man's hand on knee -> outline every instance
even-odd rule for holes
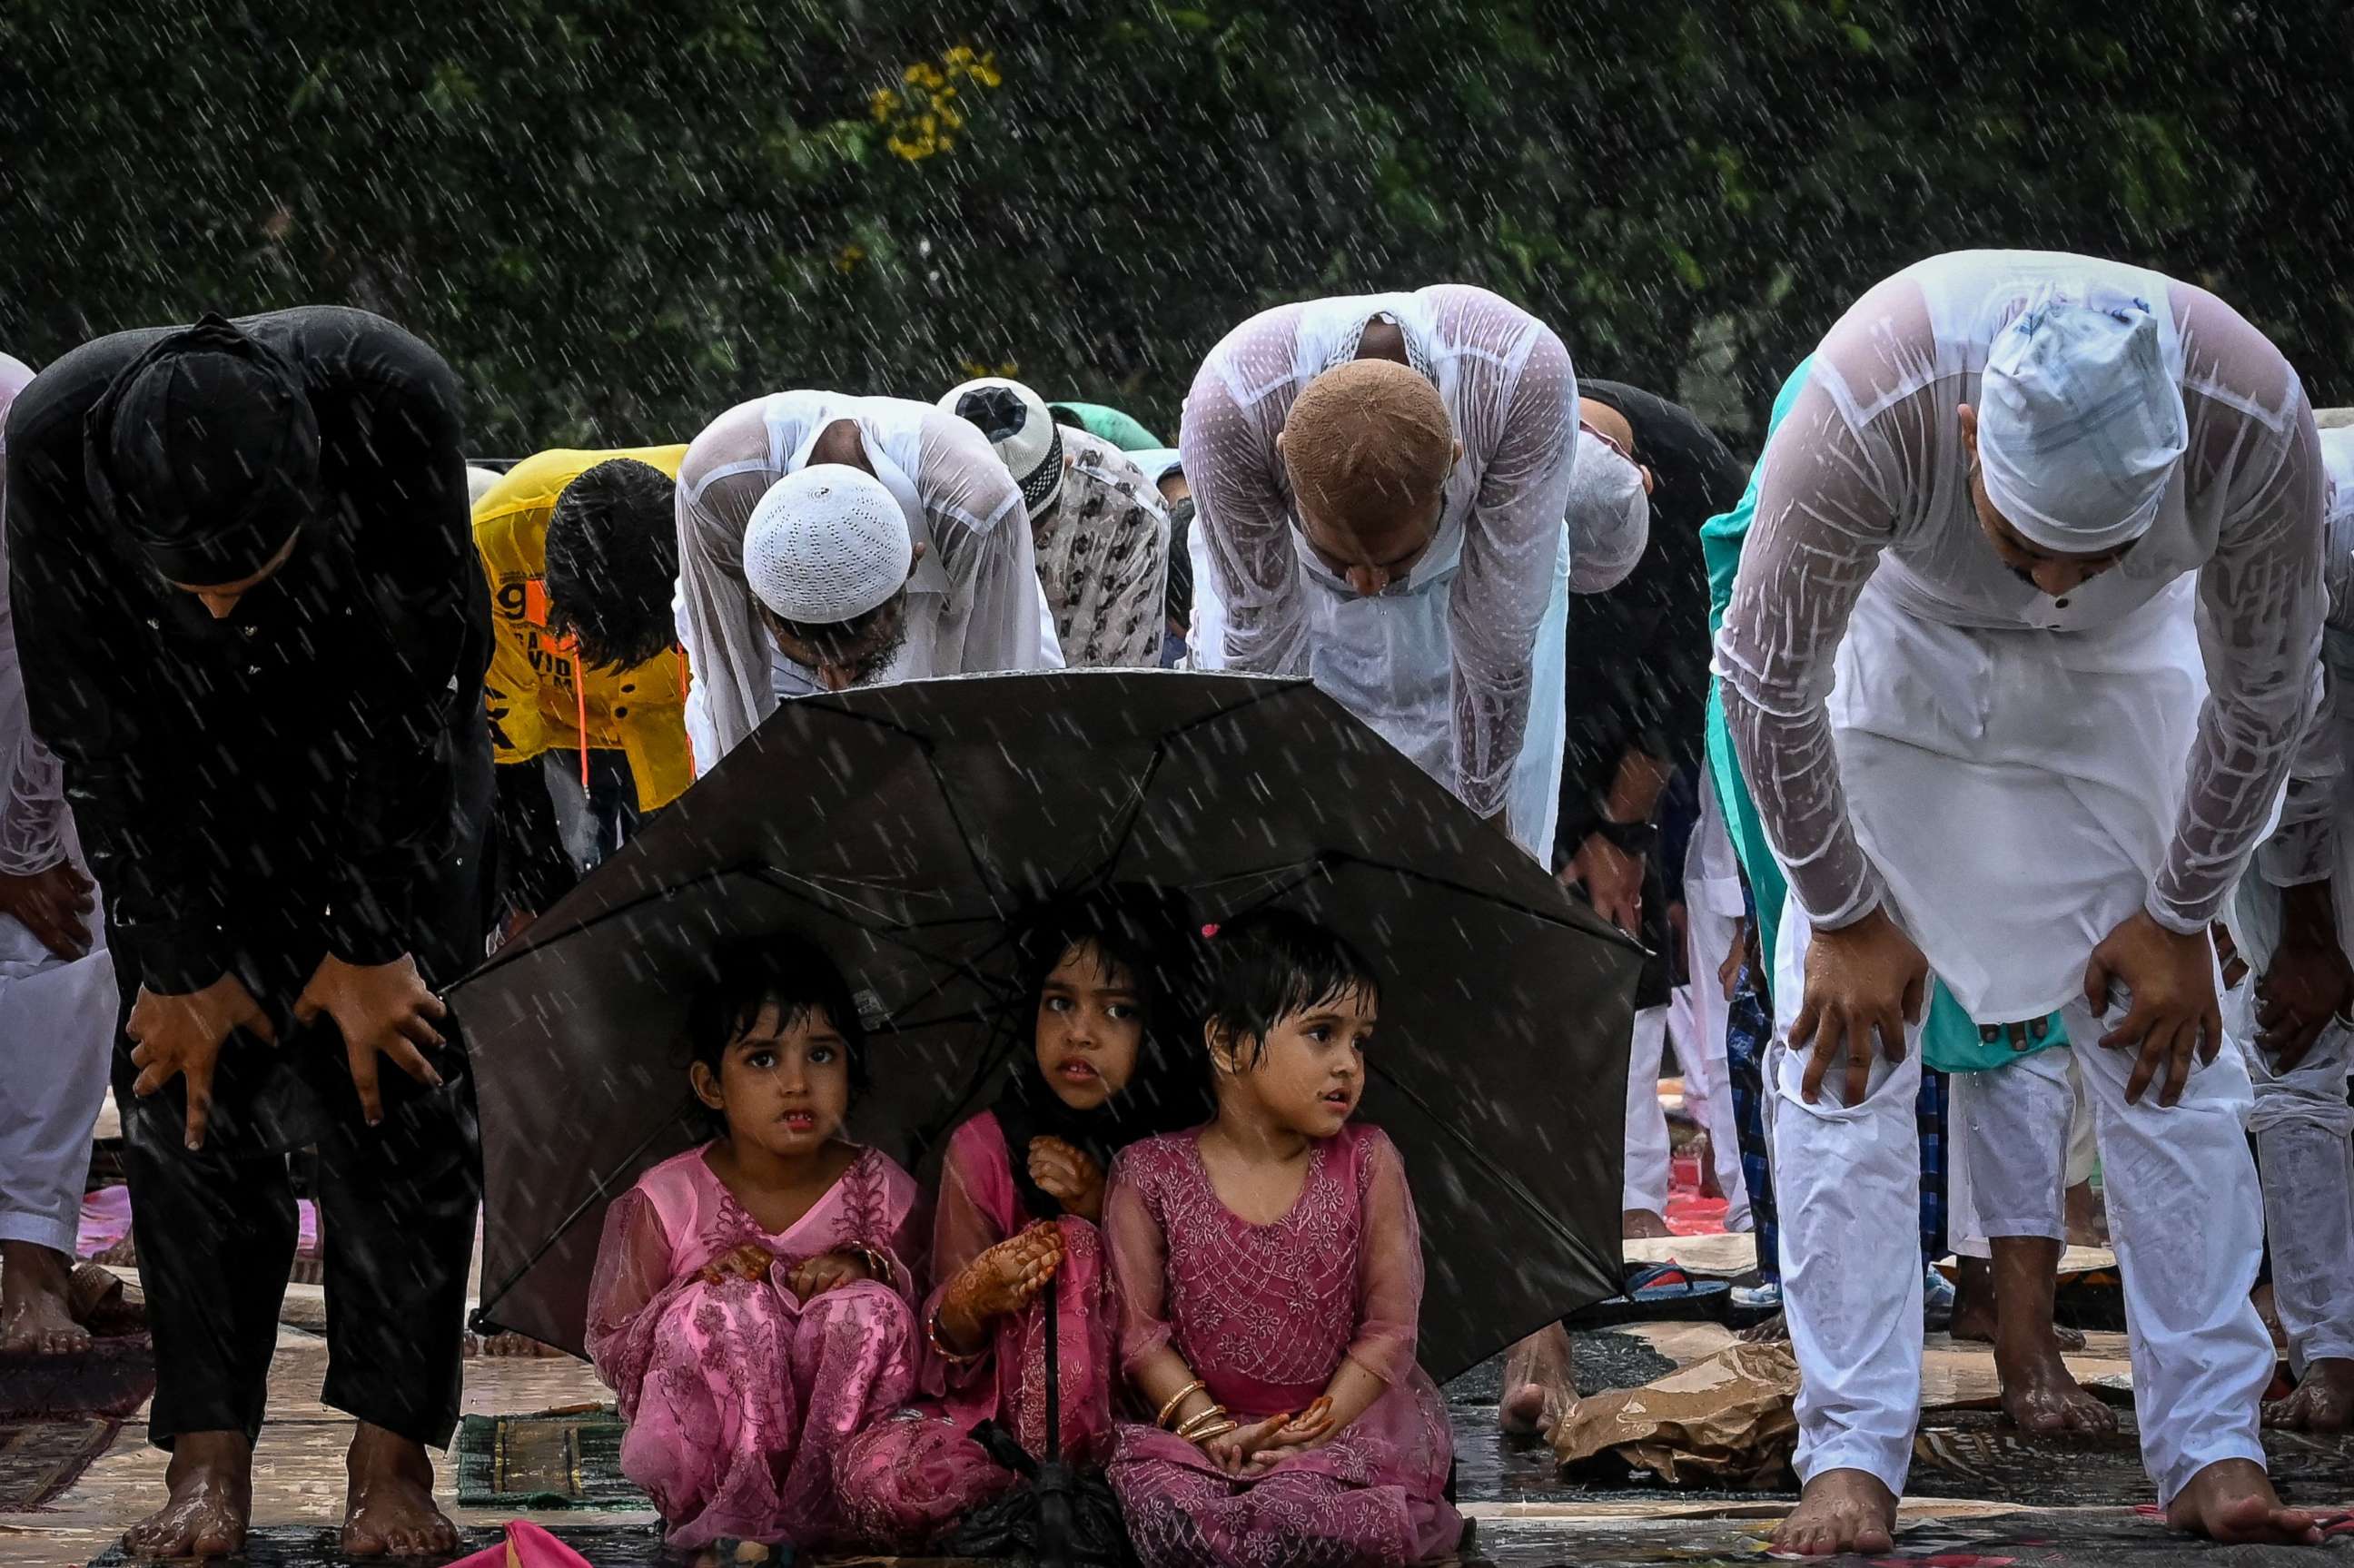
[[[1790,1047],[1812,1053],[1802,1084],[1803,1099],[1815,1104],[1825,1075],[1835,1059],[1846,1058],[1844,1104],[1860,1104],[1868,1090],[1874,1031],[1878,1033],[1882,1053],[1893,1063],[1903,1059],[1908,1024],[1920,1018],[1927,980],[1926,958],[1882,908],[1878,908],[1838,930],[1813,930],[1806,957],[1805,995],[1790,1033]]]
[[[388,1057],[414,1080],[439,1088],[443,1081],[421,1053],[420,1046],[440,1047],[444,1040],[434,1025],[446,1016],[446,1007],[421,979],[411,956],[405,955],[388,964],[355,966],[331,955],[321,962],[294,1006],[295,1021],[306,1023],[323,1012],[335,1022],[344,1037],[352,1075],[367,1123],[373,1127],[383,1119],[378,1057]]]
[[[2130,1002],[2125,1016],[2098,1042],[2105,1049],[2134,1049],[2138,1056],[2126,1086],[2126,1103],[2137,1104],[2153,1082],[2164,1078],[2158,1103],[2170,1108],[2179,1101],[2195,1055],[2201,1062],[2212,1062],[2223,1037],[2214,983],[2215,954],[2205,930],[2182,935],[2167,929],[2144,910],[2123,922],[2094,951],[2086,969],[2084,996],[2094,1017],[2106,1021],[2112,983],[2122,983]]]
[[[156,994],[142,985],[124,1029],[135,1044],[131,1059],[141,1070],[133,1089],[142,1098],[158,1092],[176,1075],[186,1079],[186,1143],[190,1151],[202,1148],[209,1116],[212,1080],[223,1044],[230,1033],[240,1028],[267,1043],[275,1043],[270,1018],[235,975],[226,975],[199,991],[183,994]]]

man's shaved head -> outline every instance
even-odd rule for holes
[[[1432,382],[1405,366],[1383,358],[1348,361],[1315,377],[1299,396],[1283,429],[1281,450],[1295,496],[1308,522],[1363,537],[1434,523],[1457,450],[1447,409]]]

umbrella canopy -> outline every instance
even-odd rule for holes
[[[635,840],[451,992],[478,1083],[487,1185],[482,1319],[577,1351],[604,1208],[650,1166],[708,1136],[687,1088],[683,1024],[689,998],[720,942],[787,932],[822,945],[847,973],[872,1037],[873,1087],[854,1105],[851,1131],[911,1164],[988,1094],[987,1022],[1013,1002],[1009,924],[1040,903],[1113,883],[1181,892],[1205,922],[1276,902],[1331,925],[1359,945],[1384,975],[1382,1015],[1363,1111],[1401,1147],[1422,1220],[1427,1271],[1421,1355],[1435,1375],[1450,1376],[1536,1326],[1619,1288],[1620,1173],[1631,995],[1641,951],[1566,895],[1542,867],[1308,682],[1150,671],[1072,671],[915,682],[792,700]]]

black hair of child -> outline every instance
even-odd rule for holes
[[[1265,1054],[1267,1036],[1286,1018],[1335,1003],[1353,994],[1378,1002],[1380,978],[1365,956],[1340,934],[1292,911],[1268,906],[1222,927],[1209,942],[1210,981],[1203,1010],[1205,1022],[1214,1023],[1239,1047],[1248,1041],[1248,1065],[1256,1065]]]
[[[689,1054],[718,1077],[727,1046],[756,1023],[765,1009],[773,1003],[779,1010],[782,1027],[789,1028],[812,1013],[822,1013],[845,1041],[849,1084],[854,1096],[868,1087],[866,1035],[848,981],[833,960],[816,944],[789,936],[728,943],[712,956],[709,974],[697,987],[689,1008],[686,1031]],[[719,1134],[727,1131],[724,1113],[705,1107]]]

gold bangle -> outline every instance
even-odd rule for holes
[[[981,1349],[967,1353],[957,1352],[948,1348],[942,1341],[938,1310],[927,1317],[927,1337],[932,1350],[945,1361],[958,1365],[969,1364],[981,1359],[986,1354],[989,1348],[985,1343]]]
[[[1172,1417],[1183,1403],[1193,1394],[1204,1391],[1206,1386],[1204,1381],[1197,1378],[1180,1390],[1164,1404],[1156,1418],[1156,1425],[1165,1428],[1169,1427]]]
[[[1223,1405],[1214,1404],[1182,1425],[1175,1433],[1183,1440],[1190,1442],[1201,1442],[1213,1434],[1208,1430],[1224,1423],[1225,1431],[1235,1430],[1234,1424],[1227,1420],[1228,1413]]]
[[[1238,1424],[1230,1418],[1225,1418],[1186,1440],[1197,1446],[1230,1434],[1238,1429]]]
[[[888,1287],[893,1285],[895,1277],[890,1259],[884,1253],[871,1246],[861,1244],[845,1249],[857,1253],[865,1263],[872,1279]]]

